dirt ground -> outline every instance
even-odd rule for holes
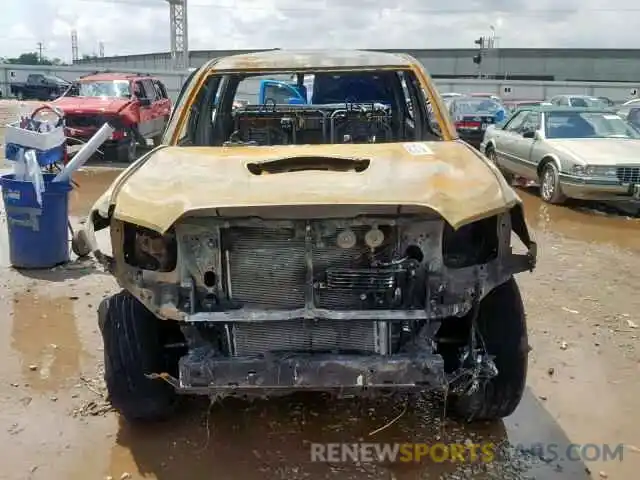
[[[9,267],[5,214],[0,211],[0,397],[0,445],[3,459],[0,479],[160,479],[392,479],[573,479],[604,478],[626,480],[636,478],[640,463],[640,417],[638,406],[640,395],[640,294],[640,219],[579,204],[557,208],[542,204],[533,191],[519,190],[526,204],[527,217],[539,244],[539,265],[535,272],[518,276],[527,307],[531,350],[527,392],[518,410],[503,422],[465,426],[442,419],[442,410],[425,401],[408,410],[391,426],[371,435],[403,411],[403,405],[387,401],[327,400],[319,396],[305,396],[253,403],[230,402],[210,408],[206,400],[188,400],[180,413],[170,422],[133,428],[122,422],[106,401],[102,379],[102,343],[97,329],[96,308],[102,298],[117,291],[116,283],[90,260],[73,262],[49,271],[17,271]],[[500,446],[497,461],[486,465],[421,463],[384,465],[311,463],[309,442],[464,442],[492,441]],[[527,447],[541,442],[557,446],[561,457],[568,443],[625,445],[623,461],[578,461],[538,454]],[[72,194],[70,207],[75,225],[119,170],[89,167],[75,176],[78,187]]]

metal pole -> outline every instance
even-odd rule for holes
[[[171,55],[173,62],[174,69],[179,70],[184,70],[188,68],[189,64],[188,32],[187,19],[187,0],[166,0],[170,6],[170,25],[171,47]]]

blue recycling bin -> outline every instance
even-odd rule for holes
[[[17,268],[43,269],[52,267],[69,261],[68,228],[68,195],[72,188],[70,182],[52,182],[56,174],[44,173],[45,190],[42,194],[42,205],[38,204],[34,186],[29,182],[15,180],[15,174],[0,175],[0,184],[7,220],[10,264]]]

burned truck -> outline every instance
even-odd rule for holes
[[[93,252],[124,290],[100,303],[97,315],[104,342],[105,378],[111,402],[129,421],[164,417],[171,413],[180,394],[201,394],[217,400],[231,395],[268,397],[303,390],[329,392],[339,395],[370,395],[411,392],[439,392],[447,398],[450,413],[469,421],[507,417],[519,404],[526,381],[528,347],[524,305],[513,275],[534,269],[537,250],[525,223],[521,201],[490,161],[458,138],[432,81],[422,66],[410,56],[364,51],[295,51],[277,50],[213,59],[194,72],[182,90],[161,145],[124,170],[94,206],[84,227],[73,240],[77,253]],[[265,98],[264,105],[237,105],[237,98],[247,84],[273,75],[314,76],[314,104],[288,104]],[[110,228],[111,251],[108,255],[95,241],[95,231]]]

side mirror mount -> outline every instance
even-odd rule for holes
[[[532,139],[538,139],[538,136],[537,131],[535,131],[529,130],[531,131],[526,131],[523,133],[523,137],[525,138]]]
[[[151,106],[151,100],[148,98],[139,98],[138,101],[140,106],[144,107]]]

